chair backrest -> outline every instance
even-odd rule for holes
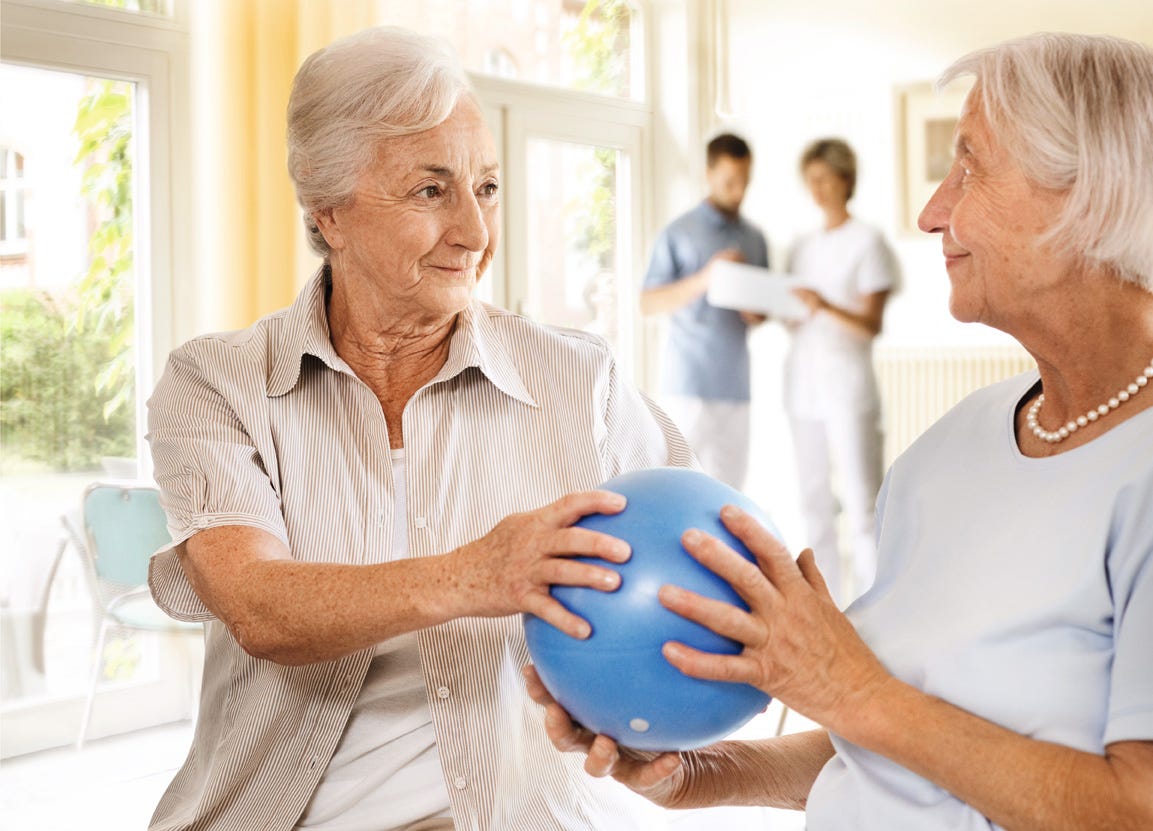
[[[171,541],[164,512],[160,505],[158,489],[143,485],[126,485],[111,483],[95,483],[86,489],[83,499],[84,526],[93,567],[98,579],[127,587],[143,585],[147,580],[149,558],[154,552]]]

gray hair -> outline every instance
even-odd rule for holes
[[[1081,253],[1087,263],[1113,269],[1118,276],[1153,291],[1153,49],[1116,37],[1044,33],[1017,39],[961,57],[941,76],[941,86],[962,75],[973,75],[987,121],[1030,180],[1040,187],[1067,192],[1066,206],[1043,240]]]
[[[396,27],[382,26],[364,30],[337,40],[306,58],[296,75],[289,100],[287,122],[288,167],[304,216],[310,247],[325,258],[331,251],[312,216],[316,212],[350,205],[358,177],[372,162],[381,140],[429,130],[446,120],[461,97],[472,93],[468,78],[448,43]]]

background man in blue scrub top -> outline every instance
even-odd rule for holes
[[[765,319],[759,315],[710,306],[706,297],[713,263],[721,259],[768,267],[768,247],[763,233],[739,214],[751,175],[752,155],[747,142],[733,134],[721,134],[707,144],[707,197],[698,205],[669,224],[657,238],[643,285],[640,308],[644,314],[670,314],[668,346],[663,361],[661,403],[686,436],[706,472],[740,490],[744,484],[748,466],[750,421],[750,378],[747,328]]]

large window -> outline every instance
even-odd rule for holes
[[[640,15],[630,0],[427,0],[418,4],[407,0],[377,0],[379,21],[439,35],[451,40],[469,71],[530,83],[637,100],[645,98],[644,45]]]
[[[643,267],[644,198],[641,173],[644,151],[651,141],[652,115],[644,86],[645,24],[639,5],[622,0],[433,0],[424,4],[379,2],[379,22],[410,27],[450,39],[470,71],[500,150],[503,181],[504,231],[498,257],[478,293],[484,298],[545,323],[583,329],[601,335],[611,344],[626,375],[637,365],[636,277]]]
[[[40,0],[2,0],[4,23],[0,72],[0,191],[4,228],[0,260],[0,355],[0,661],[0,755],[11,755],[75,740],[94,665],[99,677],[91,735],[127,730],[180,717],[188,712],[188,672],[172,666],[168,651],[157,637],[114,633],[100,655],[91,655],[97,620],[82,558],[69,533],[85,487],[95,480],[148,478],[142,436],[144,396],[155,382],[157,359],[171,348],[171,287],[182,278],[182,208],[171,196],[182,187],[170,159],[174,133],[183,128],[171,92],[184,81],[182,33],[158,3],[111,0],[98,5]]]

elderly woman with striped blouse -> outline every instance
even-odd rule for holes
[[[623,500],[595,487],[617,473],[653,465],[692,465],[690,451],[667,419],[622,379],[604,342],[588,334],[546,328],[472,298],[497,243],[500,177],[494,145],[461,68],[442,44],[401,30],[380,27],[336,42],[308,58],[295,79],[288,114],[289,164],[313,245],[325,264],[292,306],[241,331],[200,337],[176,349],[150,402],[149,438],[174,542],[154,557],[150,581],[156,601],[172,616],[206,622],[205,674],[192,750],[155,812],[152,829],[534,829],[648,828],[652,807],[615,782],[593,783],[582,775],[580,761],[558,755],[545,736],[542,714],[526,696],[521,670],[528,660],[519,613],[532,612],[578,638],[590,628],[549,596],[550,583],[614,588],[613,570],[572,560],[574,554],[620,562],[630,554],[625,543],[571,526],[582,514],[619,512]]]

